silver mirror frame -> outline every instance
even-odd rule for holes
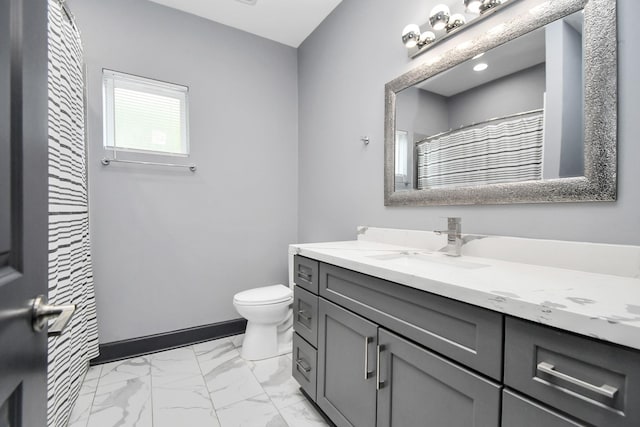
[[[616,0],[553,0],[540,5],[542,13],[538,15],[526,14],[506,21],[499,34],[479,34],[468,48],[461,49],[454,46],[455,36],[447,40],[453,47],[433,62],[423,64],[395,79],[385,85],[385,206],[415,206],[528,203],[609,201],[617,200],[617,25]],[[584,9],[584,65],[585,69],[584,118],[584,176],[580,177],[461,187],[401,191],[395,192],[395,173],[394,169],[396,96],[399,92],[468,60],[479,54],[582,9]],[[487,19],[501,16],[497,14]]]

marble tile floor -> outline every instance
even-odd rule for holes
[[[239,351],[243,338],[239,335],[89,368],[70,418],[69,427],[280,427],[316,427],[328,425],[301,393],[298,385],[291,375],[291,354],[254,362],[242,360]]]

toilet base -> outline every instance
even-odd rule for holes
[[[292,351],[292,340],[293,328],[290,326],[283,330],[282,324],[271,325],[259,324],[248,322],[243,341],[241,351],[241,358],[252,361],[265,359],[291,353]]]

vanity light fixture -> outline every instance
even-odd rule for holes
[[[455,14],[450,17],[449,21],[446,26],[446,31],[449,32],[465,24],[466,22],[464,15],[460,14]]]
[[[461,0],[460,12],[453,13],[449,6],[445,4],[437,4],[430,12],[428,19],[428,24],[433,31],[422,31],[421,27],[415,24],[410,24],[405,27],[402,33],[402,42],[409,51],[409,56],[414,57],[423,51],[428,46],[445,37],[459,29],[475,21],[484,14],[489,15],[488,12],[492,12],[506,3],[512,3],[516,0]]]
[[[484,0],[480,6],[479,5],[479,9],[480,13],[484,13],[488,11],[489,10],[501,5],[504,2],[501,0]]]
[[[408,24],[404,29],[402,35],[402,40],[407,48],[412,48],[416,46],[420,48],[435,41],[435,35],[433,32],[427,31],[421,34],[419,26],[415,24]]]
[[[477,63],[473,68],[474,71],[478,72],[486,70],[488,68],[488,64],[484,63]]]
[[[417,45],[420,38],[420,29],[418,25],[414,24],[409,24],[403,29],[402,36],[402,41],[407,48],[412,48]]]
[[[443,4],[436,5],[431,11],[429,18],[429,23],[434,30],[438,31],[442,30],[446,28],[448,23],[451,16],[450,12],[449,7]]]

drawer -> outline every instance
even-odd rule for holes
[[[502,314],[366,275],[327,264],[320,263],[320,295],[428,348],[500,381],[502,377],[503,337],[503,326],[504,318]]]
[[[307,258],[298,255],[294,255],[294,280],[296,284],[314,294],[318,294],[318,261]]]
[[[303,338],[313,346],[317,348],[318,330],[318,297],[296,285],[294,291],[293,318],[294,330]]]
[[[504,390],[502,404],[502,427],[588,427],[588,425],[571,419],[564,415],[558,413],[538,403],[521,396],[510,390]]]
[[[316,399],[316,391],[317,351],[295,332],[293,338],[292,372],[294,377],[306,393],[315,401]]]
[[[613,427],[636,427],[640,425],[640,352],[550,328],[530,322],[508,317],[506,323],[505,350],[505,384],[515,389],[581,420],[590,425]]]

